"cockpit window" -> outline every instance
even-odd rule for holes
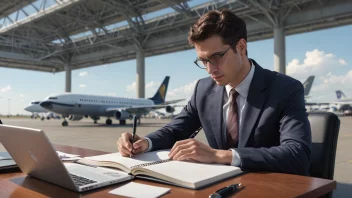
[[[49,99],[53,100],[57,100],[57,97],[49,97]]]
[[[39,104],[41,102],[37,101],[35,102],[31,102],[31,104]]]

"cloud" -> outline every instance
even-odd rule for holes
[[[88,76],[88,72],[80,72],[79,75],[81,77],[83,77]]]
[[[339,59],[339,63],[343,65],[347,65],[347,62],[343,59]]]
[[[326,53],[317,49],[312,50],[314,51],[307,51],[305,54],[305,58],[302,63],[298,59],[294,59],[289,62],[286,69],[287,69],[287,74],[295,77],[299,79],[304,78],[302,77],[307,77],[307,74],[313,74],[317,76],[320,76],[325,75],[333,69],[336,70],[340,69],[346,66],[347,62],[346,61],[342,59],[338,59],[335,55],[330,53]]]
[[[153,81],[150,82],[145,85],[145,88],[147,93],[151,91],[152,90],[156,90],[156,88],[158,84]],[[129,92],[136,92],[137,87],[136,82],[134,82],[131,84],[126,86],[126,91]]]
[[[339,89],[341,90],[345,90],[345,94],[346,93],[352,92],[352,87],[350,86],[352,83],[352,68],[348,65],[347,61],[341,58],[334,54],[325,52],[317,49],[305,52],[305,57],[303,61],[301,61],[297,58],[290,61],[287,66],[287,74],[297,79],[299,79],[303,82],[310,75],[316,75],[310,94],[308,95],[312,96],[307,100],[310,102],[330,102],[336,100],[335,91]],[[352,93],[348,94],[352,96]]]
[[[0,92],[4,93],[5,92],[11,91],[12,89],[12,88],[9,84],[8,86],[1,88],[0,87]]]
[[[150,82],[145,85],[145,87],[146,89],[151,88],[152,88],[156,87],[156,83],[153,81]]]
[[[194,91],[195,86],[197,82],[197,80],[196,80],[192,82],[180,87],[169,91],[167,94],[166,98],[168,98],[168,100],[180,99],[184,99],[186,100],[182,103],[187,103],[191,98],[192,95]]]
[[[88,86],[84,84],[80,84],[79,87],[82,88],[86,88]]]
[[[135,92],[136,90],[136,82],[134,82],[130,85],[127,85],[126,87],[126,91],[129,92]]]

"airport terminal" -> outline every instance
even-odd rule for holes
[[[348,52],[352,19],[352,1],[346,0],[127,0],[14,0],[0,2],[0,184],[0,197],[250,197],[350,197],[352,193],[352,97],[352,89],[348,88],[352,80],[351,58]],[[224,11],[238,15],[246,24],[246,37],[224,45],[223,51],[207,54],[204,49],[215,49],[217,45],[206,45],[217,34],[192,42],[192,35],[205,25],[194,26],[200,17]],[[231,58],[243,68],[248,64],[248,71],[234,87],[227,79],[229,74],[220,72]],[[238,24],[229,19],[224,22]],[[318,35],[325,40],[314,39]],[[345,43],[338,43],[346,37]]]

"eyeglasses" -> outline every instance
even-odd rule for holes
[[[219,66],[223,63],[223,59],[222,58],[230,48],[231,48],[238,42],[234,42],[229,48],[222,52],[216,53],[206,59],[201,58],[197,57],[197,58],[194,62],[198,67],[202,69],[206,69],[209,61],[213,66]]]

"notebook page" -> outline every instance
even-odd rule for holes
[[[162,151],[157,151],[144,153],[132,156],[132,158],[128,157],[124,157],[119,153],[114,153],[89,157],[84,157],[87,159],[99,161],[105,161],[119,163],[127,167],[130,167],[146,163],[169,159],[168,156],[169,150],[164,150]]]
[[[225,178],[239,174],[242,172],[240,168],[228,165],[208,164],[195,163],[178,161],[171,161],[166,163],[162,163],[144,167],[144,168],[178,180],[193,184],[196,188],[201,186],[215,182]]]
[[[150,198],[159,197],[165,194],[171,190],[168,188],[159,187],[143,184],[138,183],[134,182],[131,182],[111,191],[109,191],[109,194],[111,194],[128,197],[134,197],[139,198],[137,197],[144,198]]]

